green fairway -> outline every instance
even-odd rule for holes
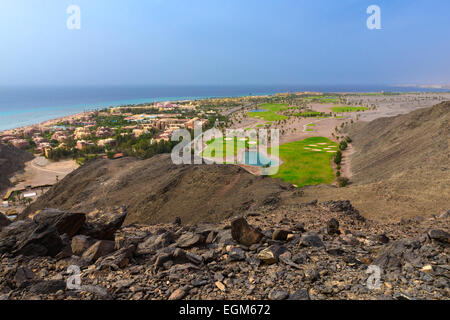
[[[332,183],[334,179],[334,173],[331,165],[331,161],[337,149],[337,144],[326,138],[321,137],[308,138],[303,140],[285,144],[280,146],[279,151],[280,157],[283,162],[277,174],[272,176],[274,178],[280,178],[285,181],[296,185],[300,187],[307,185],[326,184]]]
[[[265,103],[267,104],[262,104],[259,108],[259,109],[263,109],[268,111],[254,112],[248,112],[247,115],[251,117],[255,117],[264,119],[266,121],[274,121],[285,120],[289,118],[288,116],[281,115],[276,113],[278,112],[289,109],[290,107],[286,104],[273,104]]]
[[[311,126],[312,127],[317,125],[313,123],[309,123],[311,124],[307,124],[307,126]]]
[[[239,139],[236,137],[232,138],[222,137],[224,138],[213,139],[206,142],[207,147],[202,151],[202,156],[207,157],[224,159],[228,156],[236,156],[239,150],[246,148],[250,148],[250,144],[254,144],[258,145],[258,142],[255,140],[249,140],[247,137],[245,141]],[[225,140],[230,139],[232,140]]]
[[[337,113],[348,112],[355,112],[368,110],[368,108],[366,107],[358,107],[346,106],[343,106],[339,107],[333,107],[331,108],[333,112]]]

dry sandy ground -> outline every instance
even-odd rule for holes
[[[349,97],[348,100],[358,104],[362,102],[370,105],[374,104],[377,106],[377,110],[373,111],[367,111],[359,113],[360,115],[360,120],[365,121],[370,121],[382,117],[390,117],[401,114],[405,114],[418,109],[423,108],[430,107],[444,101],[450,101],[450,93],[421,93],[419,94],[408,94],[395,96],[361,96]]]
[[[58,175],[59,181],[78,167],[78,166],[74,160],[65,160],[57,162],[51,162],[43,157],[36,157],[34,160],[27,162],[24,171],[25,172],[17,173],[12,177],[11,181],[17,185],[13,189],[23,188],[27,186],[37,186],[50,184],[54,184]]]

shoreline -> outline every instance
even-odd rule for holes
[[[154,103],[155,101],[162,102],[170,101],[175,103],[180,102],[214,99],[239,98],[248,97],[262,97],[273,96],[277,94],[287,93],[285,92],[278,93],[256,93],[252,95],[245,94],[241,95],[206,96],[202,97],[201,96],[183,97],[171,97],[174,99],[170,99],[167,97],[163,97],[159,99],[155,98],[141,99],[130,99],[130,101],[136,101],[140,100],[143,102],[137,103],[132,103],[128,104],[124,101],[98,103],[98,105],[89,109],[82,111],[48,119],[46,120],[26,125],[19,126],[7,129],[0,130],[0,135],[5,135],[10,134],[16,131],[22,131],[32,127],[42,127],[55,125],[56,123],[85,115],[105,108],[114,107],[122,107],[126,106],[135,107],[142,105]],[[446,94],[450,93],[449,91],[406,91],[402,92],[400,91],[397,93],[406,94]],[[377,93],[380,91],[337,91],[331,92],[329,93],[340,94],[364,94]],[[61,108],[69,108],[72,106],[61,106]],[[38,108],[35,112],[39,112]]]
[[[95,111],[96,110],[92,110],[90,111],[86,111],[59,117],[58,118],[54,118],[40,122],[24,126],[18,127],[16,127],[12,129],[0,130],[0,135],[4,135],[11,134],[16,131],[23,131],[30,128],[35,127],[52,127],[56,125],[58,123],[62,121],[70,120],[74,118],[77,118]]]

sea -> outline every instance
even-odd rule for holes
[[[218,97],[235,97],[253,95],[267,95],[284,92],[310,91],[329,92],[378,92],[383,91],[398,92],[449,91],[445,90],[383,86],[313,86],[297,85],[247,86],[129,86],[63,87],[0,87],[0,131],[39,123],[49,120],[81,112],[115,106],[159,102],[182,100],[193,100]]]

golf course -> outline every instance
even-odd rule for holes
[[[282,163],[277,174],[270,177],[275,178],[280,178],[285,181],[300,187],[307,185],[326,184],[331,184],[335,176],[331,164],[331,160],[338,149],[338,145],[327,138],[321,137],[313,137],[302,140],[282,145],[279,148],[279,153]]]

